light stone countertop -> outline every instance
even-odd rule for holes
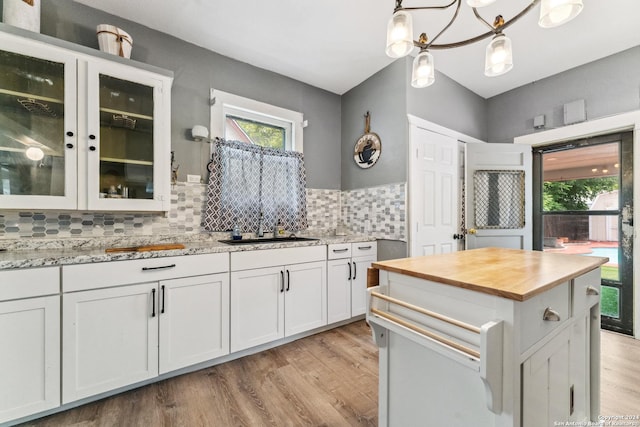
[[[234,252],[347,243],[376,241],[376,238],[362,235],[334,236],[326,236],[300,235],[300,237],[311,237],[319,240],[292,242],[281,242],[233,245],[221,243],[217,240],[229,239],[228,233],[220,235],[203,235],[163,236],[159,237],[149,236],[134,238],[98,238],[46,240],[25,239],[20,241],[0,241],[0,248],[6,248],[6,252],[0,252],[0,271],[4,270],[39,267],[128,260],[214,253]],[[167,243],[181,243],[185,245],[184,249],[137,252],[126,252],[106,253],[105,248],[137,246]]]

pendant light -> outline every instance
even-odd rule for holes
[[[412,17],[407,11],[399,10],[394,13],[389,21],[387,31],[387,38],[386,53],[389,57],[396,58],[404,57],[410,53],[414,46],[412,37],[413,32]]]
[[[485,75],[489,77],[499,76],[508,72],[513,68],[512,45],[511,40],[502,33],[498,33],[492,40],[486,49],[485,62]]]
[[[583,4],[582,0],[543,0],[541,1],[539,25],[544,28],[550,28],[562,25],[576,17],[583,10]]]
[[[538,22],[541,27],[546,28],[562,25],[577,16],[583,8],[583,0],[531,0],[518,12],[506,21],[501,15],[497,15],[493,24],[483,18],[478,9],[491,4],[497,0],[465,0],[466,5],[478,21],[487,26],[488,31],[466,39],[444,43],[436,43],[440,36],[450,29],[458,18],[462,8],[463,0],[451,0],[448,4],[402,7],[403,0],[395,0],[395,7],[387,28],[386,54],[392,58],[399,58],[410,54],[415,46],[419,48],[419,53],[413,61],[411,83],[413,87],[426,87],[434,83],[434,58],[429,51],[451,49],[473,44],[481,40],[492,38],[485,51],[485,75],[490,77],[505,74],[513,68],[512,40],[505,36],[504,31],[538,6],[540,6],[540,17]],[[453,10],[448,21],[444,21],[441,27],[429,42],[424,32],[417,41],[412,39],[413,29],[411,11],[428,11]]]
[[[434,59],[431,53],[424,49],[423,48],[413,61],[411,85],[416,88],[423,88],[429,86],[434,83],[435,79],[434,70],[435,70],[434,63]]]

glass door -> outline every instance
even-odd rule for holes
[[[541,178],[537,186],[538,194],[534,208],[537,212],[534,231],[536,249],[552,252],[606,257],[610,260],[602,267],[601,313],[602,327],[628,334],[633,334],[633,298],[632,267],[633,253],[632,241],[633,225],[632,221],[633,197],[632,133],[627,133],[603,136],[540,148],[534,154],[535,162]]]
[[[42,49],[29,45],[21,46],[18,42],[6,47],[4,39],[0,44],[0,200],[5,208],[23,209],[76,208],[76,80],[76,58],[48,49]]]
[[[88,188],[88,205],[90,209],[129,210],[154,210],[153,205],[157,199],[158,170],[157,159],[157,99],[158,83],[154,80],[145,80],[144,76],[130,75],[111,68],[100,66],[92,68],[90,63],[89,80],[89,117]]]

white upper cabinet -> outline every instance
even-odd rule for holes
[[[128,211],[165,211],[170,208],[170,97],[172,78],[169,73],[158,73],[130,65],[7,33],[0,31],[0,176],[0,201],[4,207],[15,209],[62,209]]]

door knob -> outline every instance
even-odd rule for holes
[[[463,240],[464,238],[464,234],[453,234],[453,239],[456,240]]]
[[[472,228],[467,230],[467,234],[470,234],[475,235],[477,232],[478,231],[474,228]]]

